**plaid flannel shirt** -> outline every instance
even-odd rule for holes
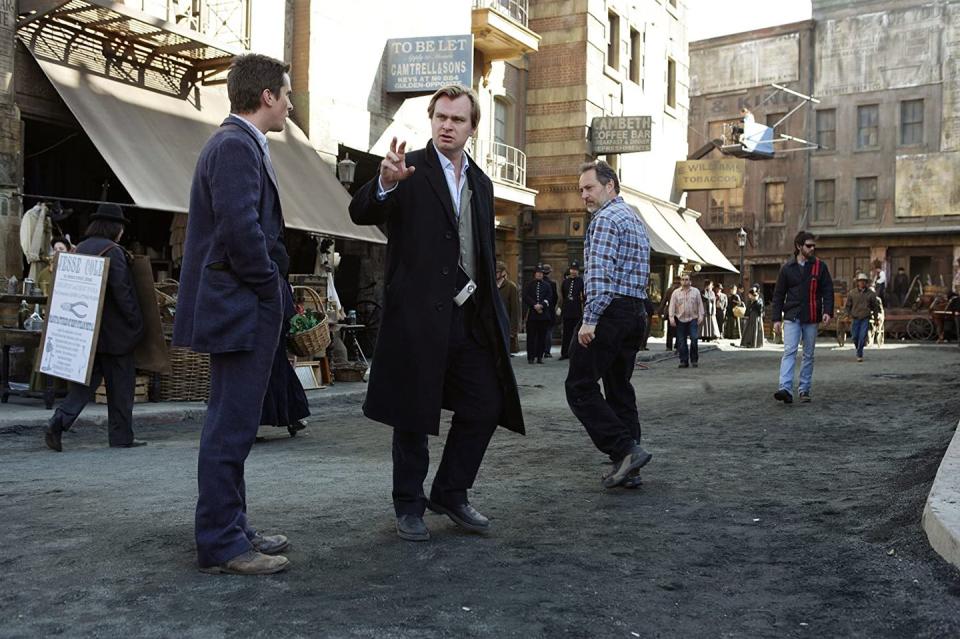
[[[650,243],[644,226],[637,213],[618,195],[594,214],[586,232],[584,253],[586,301],[582,323],[596,325],[600,317],[615,297],[645,298],[649,274]]]

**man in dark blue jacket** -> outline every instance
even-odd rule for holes
[[[93,397],[102,380],[106,383],[108,415],[108,439],[110,447],[125,448],[140,446],[146,443],[135,439],[132,427],[132,414],[135,391],[136,375],[133,352],[143,336],[143,319],[131,272],[131,262],[128,253],[118,244],[127,221],[120,206],[113,204],[100,204],[85,233],[86,238],[76,247],[79,254],[109,257],[107,284],[90,386],[70,382],[68,395],[48,423],[45,433],[46,446],[58,452],[62,452],[62,432],[69,430],[83,409]]]
[[[247,521],[243,464],[255,441],[262,405],[281,329],[283,311],[278,264],[281,260],[283,223],[278,184],[270,157],[266,133],[283,131],[291,107],[289,65],[262,55],[250,54],[235,58],[226,81],[232,112],[207,142],[198,159],[190,195],[189,216],[173,340],[174,344],[210,354],[210,396],[199,447],[196,541],[200,570],[207,573],[268,574],[285,570],[289,562],[280,553],[289,545],[284,535],[265,536],[252,528]]]
[[[825,263],[815,257],[816,239],[810,232],[803,231],[795,236],[795,256],[781,268],[774,293],[772,309],[773,328],[775,334],[782,328],[784,347],[780,370],[779,387],[773,397],[787,404],[792,403],[796,355],[801,339],[803,343],[803,353],[799,384],[799,395],[801,402],[811,401],[811,387],[813,374],[815,345],[819,322],[828,323],[834,311],[834,293],[832,279]]]

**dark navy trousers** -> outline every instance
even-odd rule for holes
[[[221,564],[251,549],[250,540],[256,532],[247,524],[244,473],[244,463],[254,443],[259,425],[262,406],[280,334],[282,319],[282,303],[279,295],[271,300],[259,302],[254,351],[210,354],[210,395],[207,413],[201,436],[198,463],[198,500],[196,510],[195,531],[199,565],[203,568]]]

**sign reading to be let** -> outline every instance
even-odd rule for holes
[[[425,92],[434,91],[448,84],[472,85],[473,67],[473,35],[467,34],[443,36],[397,39],[388,39],[387,44],[387,59],[386,92]]]

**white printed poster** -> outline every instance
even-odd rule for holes
[[[43,373],[89,386],[97,343],[108,272],[109,258],[58,252],[55,267],[55,275],[42,338],[42,348],[39,371]]]

